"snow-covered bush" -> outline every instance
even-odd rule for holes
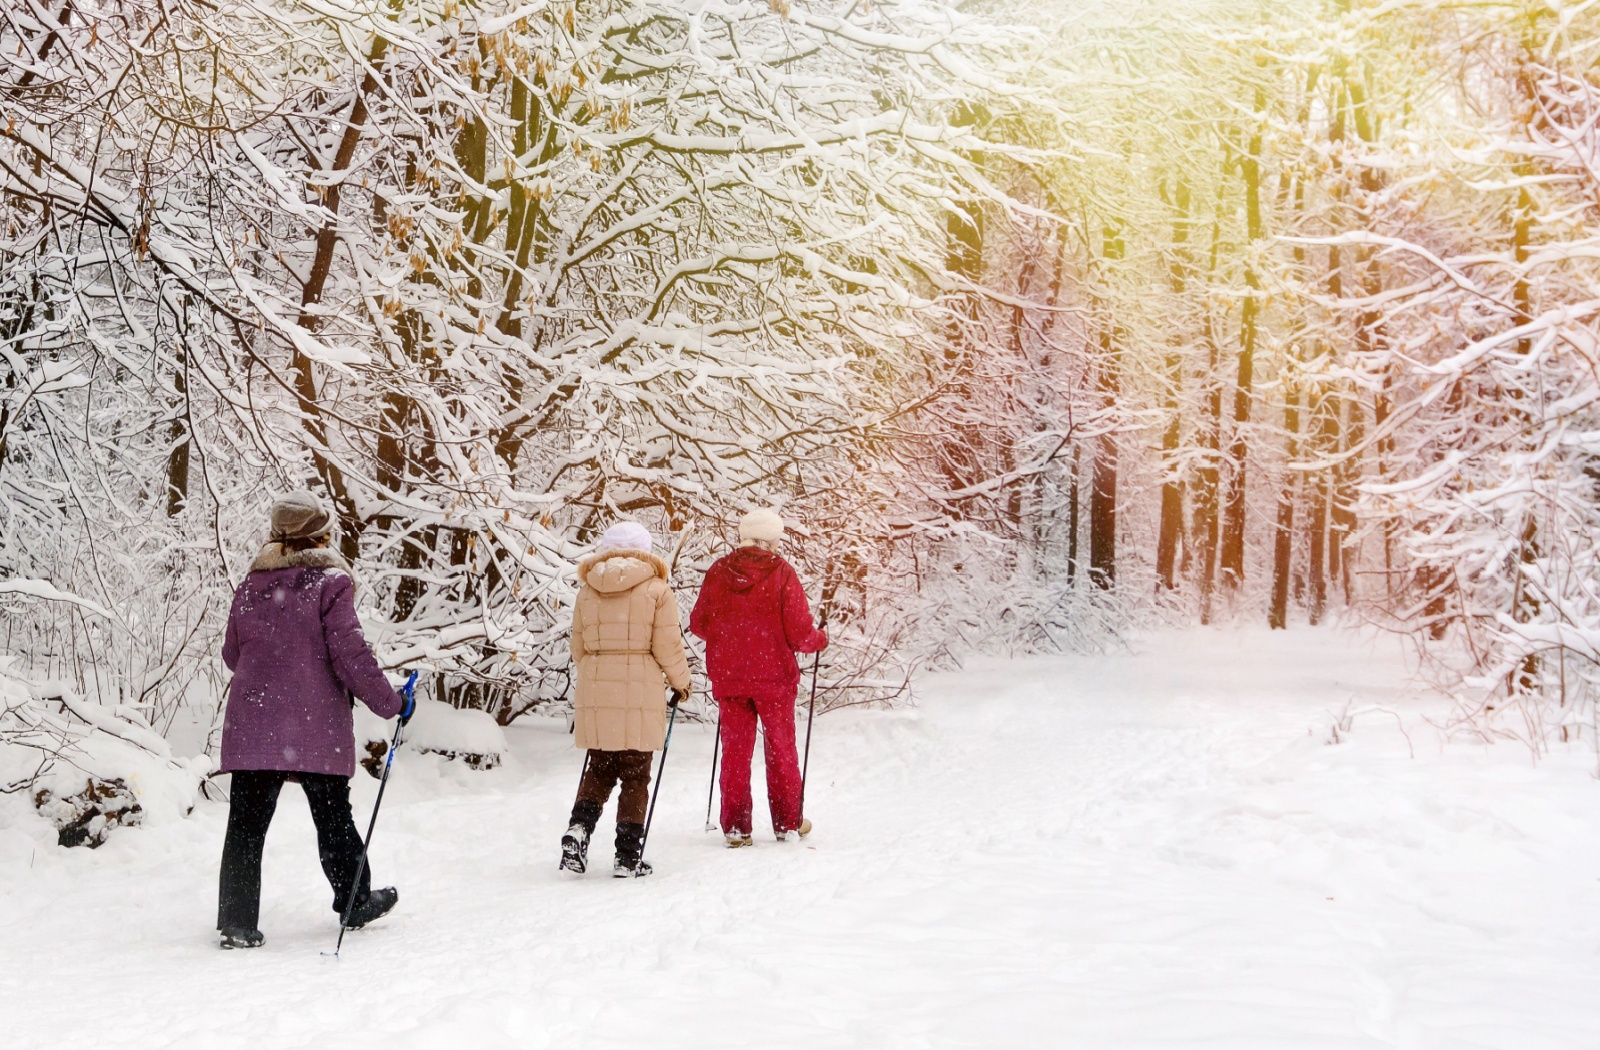
[[[200,798],[203,781],[214,765],[209,757],[176,758],[165,740],[141,722],[134,710],[108,710],[79,696],[59,682],[33,682],[17,674],[13,658],[0,656],[0,793],[9,797],[11,806],[23,798],[58,830],[59,844],[99,846],[113,827],[149,822],[158,823],[185,817]]]
[[[461,762],[473,770],[491,770],[502,764],[509,750],[504,731],[491,715],[481,710],[454,707],[446,703],[420,696],[416,700],[416,711],[401,734],[402,746]],[[371,775],[379,776],[393,732],[392,724],[379,719],[363,706],[358,705],[356,723],[358,753],[364,753],[363,765]]]
[[[38,812],[58,828],[58,844],[64,847],[84,845],[94,849],[103,843],[113,828],[135,826],[142,823],[143,809],[123,779],[99,780],[89,778],[82,790],[75,794],[59,797],[47,788],[38,790],[33,799]]]

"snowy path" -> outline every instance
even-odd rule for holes
[[[267,849],[262,951],[219,953],[210,931],[224,809],[212,805],[181,823],[115,835],[101,851],[38,849],[20,829],[0,830],[0,1047],[196,1047],[883,1047],[1558,1048],[1600,1048],[1600,786],[1590,743],[1533,765],[1518,746],[1441,748],[1413,723],[1414,760],[1392,720],[1368,715],[1343,745],[1325,745],[1331,714],[1351,699],[1421,708],[1398,698],[1399,657],[1326,632],[1190,632],[1144,640],[1137,655],[989,663],[928,681],[917,711],[839,713],[819,723],[813,756],[813,837],[807,845],[772,843],[732,853],[701,831],[711,732],[679,726],[650,852],[658,874],[638,883],[556,873],[556,846],[580,767],[561,725],[540,721],[514,729],[512,766],[482,775],[402,752],[374,847],[379,880],[400,886],[402,905],[387,923],[349,937],[343,960],[321,958],[335,931],[302,798],[287,790]],[[358,776],[358,814],[367,812],[375,783]]]

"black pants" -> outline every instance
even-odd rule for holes
[[[321,865],[334,892],[333,911],[343,913],[362,853],[362,841],[353,820],[349,800],[349,778],[327,774],[268,771],[233,771],[228,824],[221,860],[217,929],[233,927],[258,928],[262,852],[281,788],[291,774],[298,780],[308,801],[317,834]],[[363,871],[357,894],[357,906],[364,902],[370,890],[370,871]]]

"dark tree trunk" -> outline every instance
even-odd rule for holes
[[[1229,450],[1229,483],[1222,535],[1221,567],[1223,585],[1234,591],[1243,584],[1248,464],[1248,427],[1252,410],[1254,357],[1258,336],[1261,282],[1253,263],[1247,263],[1244,274],[1247,291],[1242,307],[1238,364],[1233,409],[1233,435]],[[1261,163],[1262,139],[1261,126],[1265,119],[1266,95],[1264,87],[1258,87],[1254,98],[1255,116],[1242,166],[1246,195],[1246,259],[1252,259],[1253,247],[1263,234],[1263,216],[1261,198]]]
[[[1097,437],[1089,501],[1090,557],[1089,569],[1091,582],[1102,590],[1114,587],[1116,570],[1117,489],[1118,483],[1118,445],[1115,430],[1109,429]],[[1117,352],[1114,334],[1108,329],[1102,331],[1100,343],[1105,359],[1100,384],[1103,405],[1114,407],[1119,383],[1114,356]]]
[[[187,504],[189,491],[190,457],[190,437],[187,424],[187,399],[186,350],[183,337],[185,333],[180,332],[176,348],[177,365],[174,371],[174,387],[180,399],[169,425],[169,439],[171,443],[168,460],[166,513],[169,518],[178,516]]]
[[[391,389],[383,396],[382,413],[383,424],[378,433],[376,479],[382,491],[389,499],[409,492],[416,476],[438,475],[437,451],[430,435],[431,423],[418,411],[414,399],[402,389]],[[436,552],[437,526],[430,525],[415,533],[410,522],[402,522],[393,514],[385,513],[379,516],[379,526],[391,530],[398,524],[406,524],[406,534],[401,538],[394,598],[394,619],[398,622],[410,619],[427,588],[424,571]],[[402,359],[419,369],[425,382],[438,381],[437,355],[425,340],[426,328],[422,315],[415,310],[402,313],[396,326]],[[418,176],[417,158],[414,153],[406,158],[405,177],[407,190],[415,190]],[[458,143],[458,150],[472,157],[474,134],[469,123],[465,145]],[[409,281],[433,283],[431,275],[409,277]]]
[[[1029,248],[1024,258],[1016,289],[1017,303],[1013,306],[1011,320],[1011,355],[1016,368],[1021,369],[1027,358],[1026,338],[1027,316],[1023,304],[1031,293],[1038,266],[1037,248]],[[1003,512],[1008,530],[1020,545],[1026,540],[1024,523],[1025,489],[1024,484],[1011,484],[1006,495]],[[1008,474],[1016,469],[1016,450],[1008,441],[1001,449],[1004,472]],[[1013,394],[1013,403],[1022,400]]]
[[[1080,477],[1081,445],[1075,445],[1073,455],[1069,486],[1068,503],[1068,525],[1069,529],[1068,548],[1067,579],[1070,585],[1076,581],[1079,558],[1080,508]]]
[[[1182,348],[1188,337],[1187,332],[1179,332],[1176,345],[1168,350],[1165,372],[1166,394],[1164,408],[1167,417],[1162,439],[1162,467],[1164,472],[1158,539],[1157,572],[1161,587],[1171,590],[1175,587],[1178,550],[1183,530],[1183,481],[1178,472],[1176,460],[1181,436],[1182,415],[1179,408],[1182,383]],[[1173,255],[1169,270],[1171,287],[1175,301],[1182,302],[1187,289],[1189,236],[1192,217],[1191,191],[1187,182],[1179,180],[1175,187],[1173,203],[1176,213],[1173,230]]]
[[[1119,449],[1114,421],[1121,381],[1121,360],[1120,333],[1109,309],[1103,309],[1100,325],[1100,358],[1097,371],[1097,384],[1103,410],[1105,430],[1097,439],[1092,473],[1089,514],[1090,540],[1090,580],[1099,589],[1110,589],[1115,586],[1116,570],[1117,516]],[[1109,263],[1120,261],[1125,254],[1120,226],[1109,224],[1103,232],[1103,257]]]
[[[339,513],[341,554],[353,561],[359,553],[359,538],[364,525],[342,472],[328,454],[327,428],[319,406],[319,393],[311,362],[297,346],[292,353],[293,382],[315,466]],[[331,216],[316,234],[313,261],[302,289],[301,308],[295,324],[313,334],[320,325],[320,305],[338,241],[338,220],[342,182],[335,180],[326,190],[319,201]],[[375,38],[367,57],[368,70],[364,75],[331,165],[324,172],[341,174],[348,171],[368,119],[367,97],[379,87],[374,70],[385,54],[390,43],[381,36]]]
[[[1273,629],[1285,629],[1287,624],[1292,568],[1294,527],[1300,476],[1291,466],[1300,456],[1300,398],[1298,361],[1292,358],[1286,362],[1284,381],[1285,394],[1284,417],[1286,470],[1279,494],[1274,537],[1272,592],[1268,626]],[[1293,194],[1293,210],[1297,217],[1303,213],[1305,187],[1303,178],[1297,178]],[[1304,275],[1306,258],[1305,246],[1297,244],[1293,251],[1297,279]]]

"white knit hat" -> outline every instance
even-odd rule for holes
[[[739,524],[739,536],[741,542],[760,540],[776,542],[784,535],[784,522],[776,511],[764,508],[752,511],[741,517]]]
[[[653,540],[649,531],[641,524],[631,521],[620,521],[609,527],[600,537],[597,547],[600,552],[623,549],[650,552],[653,547]]]

